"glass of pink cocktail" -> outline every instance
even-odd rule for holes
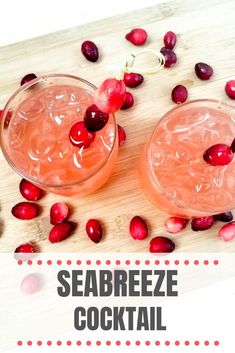
[[[69,139],[69,133],[72,126],[77,122],[82,120],[87,107],[93,104],[93,99],[95,88],[91,83],[74,76],[57,74],[44,76],[31,81],[18,90],[10,99],[6,105],[2,118],[1,127],[1,147],[6,159],[13,169],[22,176],[45,190],[55,193],[66,195],[71,195],[75,194],[84,195],[92,193],[106,182],[112,171],[118,154],[118,142],[117,129],[114,115],[110,114],[108,122],[102,130],[96,132],[96,137],[88,148],[74,146]]]
[[[140,183],[147,197],[161,210],[173,215],[177,215],[186,217],[211,215],[230,210],[235,207],[235,158],[226,166],[213,166],[205,162],[202,154],[211,146],[219,143],[231,145],[235,135],[235,108],[214,100],[197,100],[179,106],[168,112],[158,123],[150,139],[144,147],[139,166]]]

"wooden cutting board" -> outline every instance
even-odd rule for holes
[[[189,1],[177,0],[172,2],[166,3],[54,33],[34,39],[0,48],[0,106],[3,107],[9,97],[19,86],[20,78],[30,71],[37,74],[56,73],[70,73],[84,78],[97,85],[106,77],[115,75],[115,68],[121,66],[130,52],[137,49],[123,38],[129,30],[135,27],[142,27],[146,29],[150,38],[145,48],[152,49],[159,49],[163,46],[162,39],[165,32],[171,29],[177,33],[178,41],[176,49],[178,63],[173,69],[165,69],[155,75],[145,77],[144,84],[133,91],[136,101],[135,107],[128,111],[122,111],[117,114],[118,122],[125,127],[127,134],[127,143],[120,149],[119,160],[112,176],[105,186],[94,194],[83,198],[73,197],[69,198],[48,194],[39,202],[43,207],[43,212],[36,220],[22,221],[15,219],[11,214],[11,209],[14,204],[23,200],[18,190],[20,178],[11,170],[0,153],[0,251],[11,251],[22,242],[33,241],[37,243],[41,251],[82,252],[147,252],[149,241],[153,236],[165,234],[163,223],[166,216],[157,209],[146,199],[139,186],[136,170],[136,164],[144,144],[149,137],[158,119],[174,106],[170,99],[171,89],[177,84],[185,84],[189,91],[190,99],[205,98],[213,98],[231,102],[224,93],[225,82],[234,76],[235,50],[235,2],[225,0]],[[176,242],[177,251],[198,252],[235,252],[235,240],[226,244],[217,237],[219,223],[208,232],[191,232],[190,225],[184,232],[170,237]],[[51,204],[57,201],[67,201],[73,209],[71,219],[78,222],[76,233],[61,244],[50,244],[47,238],[50,227],[48,214]],[[141,215],[149,222],[150,235],[146,241],[135,241],[130,238],[128,231],[130,218],[135,215]],[[96,246],[88,238],[85,232],[85,223],[90,218],[97,218],[102,221],[105,231],[104,239]],[[97,43],[101,54],[99,62],[90,64],[81,54],[80,45],[84,39],[91,39]],[[194,64],[200,61],[207,62],[213,66],[215,74],[209,83],[201,81],[194,76]]]

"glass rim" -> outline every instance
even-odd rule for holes
[[[114,138],[112,146],[108,156],[100,166],[93,172],[88,176],[80,180],[69,183],[65,183],[60,185],[56,184],[49,184],[33,178],[26,175],[16,168],[14,161],[13,163],[5,149],[3,140],[4,128],[4,122],[10,107],[12,101],[19,95],[40,82],[46,81],[46,79],[50,79],[63,78],[72,79],[78,82],[82,82],[84,84],[88,86],[94,91],[98,88],[95,85],[84,79],[74,75],[66,74],[44,74],[46,75],[41,75],[25,84],[16,90],[10,97],[4,107],[2,115],[1,123],[1,127],[0,134],[2,143],[1,146],[2,152],[7,162],[14,171],[19,175],[30,182],[35,183],[43,188],[48,188],[61,189],[70,187],[81,184],[85,182],[95,176],[99,171],[103,169],[108,162],[112,156],[114,151],[117,139],[117,125],[115,116],[114,112],[108,115],[112,117],[114,126]]]
[[[194,104],[201,103],[216,104],[222,106],[227,107],[227,109],[230,109],[235,111],[235,105],[227,103],[221,100],[213,99],[195,99],[197,100],[192,100],[181,104],[174,107],[165,113],[159,120],[154,127],[153,131],[149,140],[147,143],[147,162],[151,172],[151,177],[153,178],[154,182],[158,189],[162,192],[168,197],[170,196],[169,192],[161,185],[155,173],[154,172],[150,156],[151,150],[150,146],[153,140],[155,133],[159,126],[163,121],[164,119],[175,111],[180,110],[180,109]],[[176,207],[181,208],[185,208],[186,206],[189,210],[191,212],[197,211],[200,212],[203,210],[196,208],[198,207],[187,207],[188,206],[182,201],[177,201]],[[215,210],[212,211],[208,210],[208,214],[215,214]],[[223,212],[219,210],[218,210],[218,213]]]

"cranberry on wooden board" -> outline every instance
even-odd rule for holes
[[[21,79],[21,86],[31,81],[32,80],[37,78],[37,77],[34,73],[30,73],[26,75]]]
[[[182,85],[176,85],[172,91],[171,96],[173,102],[177,104],[179,104],[183,103],[187,100],[188,96],[188,93],[186,87]]]
[[[169,217],[165,222],[165,226],[166,230],[170,233],[177,233],[183,230],[186,226],[188,222],[188,219],[176,217]]]
[[[133,239],[138,240],[142,240],[146,238],[148,234],[148,230],[147,226],[145,222],[141,217],[137,216],[133,217],[130,223],[129,228],[130,235],[131,235]]]
[[[148,35],[146,31],[144,29],[140,28],[134,28],[136,29],[132,29],[129,33],[126,34],[125,38],[133,44],[137,46],[140,46],[144,44],[147,40]]]
[[[25,179],[22,179],[19,186],[20,192],[23,197],[30,201],[35,201],[39,200],[42,196],[43,195],[43,191],[38,187]]]
[[[175,53],[172,49],[169,49],[165,47],[163,47],[160,51],[164,57],[165,58],[165,62],[164,66],[167,68],[173,67],[176,63],[177,61],[177,57]]]
[[[219,236],[221,240],[226,241],[230,241],[234,239],[235,237],[235,222],[231,222],[231,223],[226,224],[223,226],[221,228],[218,233],[218,237]]]
[[[175,248],[175,244],[168,238],[161,236],[157,236],[150,241],[150,249],[149,249],[151,253],[169,253],[173,252]]]
[[[163,41],[164,39],[164,44],[167,49],[173,49],[175,47],[177,38],[175,33],[171,31],[168,31],[165,35]]]
[[[97,47],[95,43],[89,40],[82,42],[81,49],[82,53],[88,61],[92,62],[96,62],[98,60],[99,56],[99,52]]]
[[[86,225],[86,231],[89,238],[95,243],[99,243],[102,237],[102,229],[101,225],[99,221],[95,219],[89,219]]]
[[[225,91],[228,97],[234,100],[235,100],[235,80],[231,80],[227,82],[225,86]]]
[[[74,227],[74,224],[71,222],[64,222],[54,225],[49,234],[49,240],[51,243],[55,243],[60,242],[68,238],[70,235]]]
[[[135,88],[142,84],[144,80],[144,78],[141,74],[130,72],[132,73],[125,73],[123,79],[124,82],[127,87],[131,88]]]
[[[17,204],[12,208],[12,215],[21,220],[29,220],[34,218],[38,216],[39,212],[39,209],[37,205],[33,203],[25,202],[21,202]]]
[[[211,228],[214,223],[214,217],[212,216],[207,216],[203,217],[197,217],[192,219],[191,223],[191,227],[193,231],[203,231],[208,229]]]
[[[222,222],[229,222],[233,220],[233,215],[231,211],[228,211],[226,212],[214,215],[214,219]]]
[[[55,225],[56,224],[60,223],[64,221],[68,218],[69,212],[69,208],[67,204],[65,203],[57,203],[53,204],[50,210],[50,220],[51,224]]]
[[[209,80],[213,74],[213,68],[209,65],[205,63],[200,62],[195,65],[195,72],[198,78],[200,78],[202,80]]]
[[[121,110],[126,110],[130,108],[134,105],[134,98],[132,94],[133,93],[127,92],[126,93],[125,97],[122,107],[121,105]]]

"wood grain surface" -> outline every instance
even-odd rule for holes
[[[174,106],[170,98],[171,89],[177,84],[185,84],[189,90],[189,99],[206,98],[213,98],[231,102],[224,93],[224,84],[234,73],[235,51],[235,2],[223,0],[189,1],[178,0],[96,22],[50,34],[34,39],[0,48],[0,106],[3,107],[10,95],[18,88],[21,77],[31,71],[39,75],[49,73],[70,73],[84,78],[97,85],[108,76],[116,74],[115,70],[121,66],[130,52],[136,49],[124,37],[127,32],[134,27],[144,27],[149,34],[149,40],[145,47],[149,49],[159,49],[163,46],[162,39],[166,31],[173,30],[177,33],[178,41],[176,48],[178,63],[174,68],[161,70],[157,75],[146,76],[144,84],[133,91],[136,99],[136,106],[128,111],[120,111],[117,115],[118,122],[125,127],[127,134],[127,142],[120,150],[119,159],[114,172],[107,184],[93,195],[81,198],[75,196],[69,198],[48,194],[39,202],[43,209],[42,213],[36,220],[22,221],[15,219],[11,214],[11,209],[14,204],[23,200],[18,190],[19,178],[11,169],[0,153],[0,220],[1,224],[0,251],[11,251],[22,242],[33,241],[39,245],[40,251],[82,252],[147,252],[149,241],[153,236],[165,234],[164,221],[166,216],[154,207],[144,196],[139,186],[136,169],[136,164],[144,144],[150,135],[156,123],[161,116]],[[220,224],[216,224],[209,232],[192,232],[189,225],[184,232],[170,237],[176,242],[176,252],[235,252],[235,241],[224,243],[218,238],[217,233]],[[50,244],[47,238],[50,227],[48,214],[51,204],[57,201],[66,201],[72,206],[71,219],[78,222],[77,230],[70,238],[59,244]],[[150,236],[144,241],[135,241],[130,238],[128,231],[130,218],[137,214],[142,216],[149,222]],[[85,223],[90,218],[97,218],[102,221],[105,231],[103,240],[96,246],[88,238],[85,232]],[[90,63],[81,55],[80,46],[84,39],[94,40],[100,49],[100,60],[96,63]],[[202,82],[194,76],[194,64],[199,61],[207,62],[212,65],[215,73],[210,82]]]

